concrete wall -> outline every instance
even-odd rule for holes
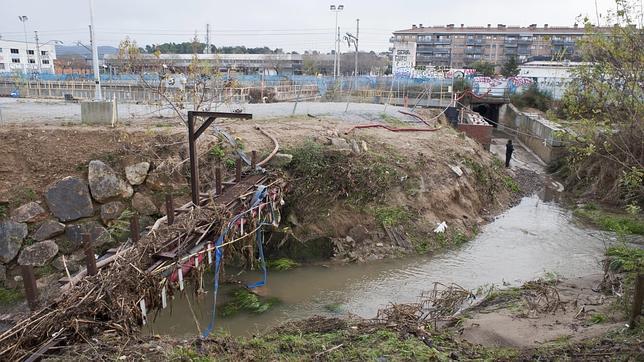
[[[499,114],[499,118],[500,128],[515,136],[541,158],[544,162],[548,163],[561,157],[564,151],[564,147],[562,143],[556,136],[556,132],[564,130],[557,125],[534,114],[530,114],[519,111],[516,107],[511,104],[506,104],[501,107]]]
[[[469,124],[459,123],[457,128],[468,136],[474,139],[478,142],[487,150],[489,151],[492,137],[493,126],[489,125]]]

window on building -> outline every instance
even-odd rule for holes
[[[19,54],[19,49],[11,48],[10,52],[12,53],[10,54]]]
[[[0,63],[0,70],[4,70],[5,68],[5,64],[4,63]]]
[[[16,58],[12,58],[12,63],[20,63],[20,59]]]
[[[28,50],[28,54],[30,55],[34,55],[35,54],[34,50]]]
[[[41,51],[41,55],[43,56],[47,56],[48,54],[48,52],[46,51]]]
[[[2,48],[0,48],[0,54],[2,52]]]
[[[44,59],[43,61],[42,59],[42,64],[50,64],[50,61],[48,59]]]
[[[35,59],[30,59],[27,61],[31,64],[35,64],[36,63]]]

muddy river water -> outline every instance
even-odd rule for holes
[[[473,240],[457,248],[431,255],[358,264],[301,267],[293,270],[281,272],[269,272],[268,284],[261,294],[278,298],[282,303],[262,314],[243,314],[228,318],[217,318],[216,328],[225,330],[233,335],[253,334],[292,319],[306,318],[315,315],[346,315],[350,313],[365,317],[374,317],[378,309],[390,302],[414,302],[423,291],[431,290],[434,282],[455,283],[471,290],[486,284],[507,285],[519,285],[523,282],[553,272],[563,277],[579,276],[600,272],[599,261],[609,237],[605,234],[576,224],[570,212],[552,201],[548,202],[535,195],[523,199],[520,204],[511,209],[483,228],[481,233]],[[171,306],[159,313],[154,322],[151,315],[147,333],[167,334],[177,336],[195,335],[198,331],[190,309],[191,305],[202,329],[209,325],[212,296],[210,289],[204,296],[190,299],[188,304],[185,296],[172,300]],[[239,276],[249,281],[260,280],[259,274],[245,273]],[[226,301],[226,286],[219,293],[220,302]],[[213,280],[206,280],[208,286]]]

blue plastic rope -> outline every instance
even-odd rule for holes
[[[213,304],[211,314],[211,320],[208,326],[201,336],[204,338],[208,337],[213,330],[216,320],[216,307],[219,284],[219,276],[221,261],[223,257],[223,249],[221,246],[226,236],[230,231],[238,220],[248,211],[244,211],[233,218],[219,237],[215,244],[215,272],[213,290]],[[259,229],[256,236],[256,242],[258,246],[261,265],[263,272],[263,280],[246,286],[252,289],[266,284],[267,280],[267,269],[263,249],[264,237],[263,230]],[[250,210],[259,205],[267,196],[268,187],[260,185],[255,193],[251,202]],[[274,211],[269,203],[272,221],[274,218]],[[260,219],[260,227],[271,224],[261,222]]]

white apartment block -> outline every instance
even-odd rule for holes
[[[39,44],[31,42],[27,43],[19,41],[7,40],[0,40],[0,73],[14,73],[33,74],[46,73],[51,74],[55,73],[54,62],[56,58],[55,45],[51,43]]]

